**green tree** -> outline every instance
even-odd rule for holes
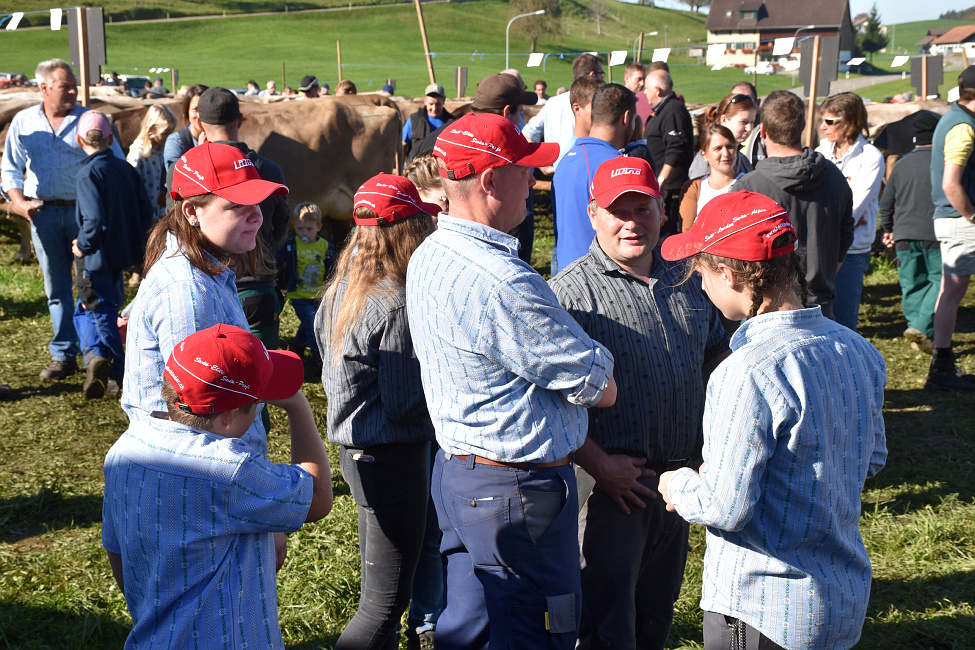
[[[541,36],[549,34],[561,35],[561,26],[560,22],[561,14],[560,4],[561,0],[512,0],[511,5],[513,7],[512,16],[527,13],[543,9],[547,12],[543,15],[535,16],[521,19],[513,25],[513,29],[529,36],[531,43],[530,52],[536,52],[538,40]]]
[[[692,11],[696,14],[698,14],[701,8],[710,6],[711,0],[682,0],[682,3],[688,5]]]
[[[874,4],[869,14],[866,22],[863,31],[857,35],[856,44],[857,48],[862,52],[867,54],[871,60],[874,53],[886,47],[888,40],[886,33],[882,29],[881,21],[876,4]]]

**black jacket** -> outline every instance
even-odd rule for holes
[[[669,164],[675,170],[668,176],[661,189],[667,192],[679,192],[688,178],[688,170],[693,158],[693,128],[691,118],[683,98],[675,94],[671,94],[659,103],[655,108],[654,114],[647,120],[644,130],[644,136],[653,159],[660,168]],[[659,174],[659,168],[654,171]]]
[[[806,273],[811,303],[820,305],[825,316],[832,318],[835,295],[835,278],[837,270],[853,240],[854,221],[852,192],[846,179],[836,166],[821,154],[806,148],[801,155],[766,158],[758,162],[755,169],[737,181],[733,188],[761,193],[771,198],[787,210],[796,232],[799,242],[806,250]]]

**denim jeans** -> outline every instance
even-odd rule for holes
[[[51,359],[63,361],[75,358],[79,351],[77,334],[73,322],[72,266],[74,258],[72,251],[72,241],[77,238],[79,229],[75,217],[75,208],[71,206],[59,207],[44,205],[31,222],[31,235],[43,277],[53,331],[53,337],[49,345]]]
[[[431,495],[428,503],[426,527],[421,551],[414,578],[407,624],[410,629],[436,629],[437,622],[445,604],[446,565],[440,550],[442,536],[436,511]],[[431,442],[429,471],[432,472],[439,446]]]
[[[835,301],[833,307],[835,321],[857,332],[858,315],[865,272],[869,267],[871,255],[867,253],[848,254],[845,259],[835,278]]]
[[[577,515],[578,502],[572,465],[548,468],[522,469],[485,465],[446,456],[442,450],[438,453],[431,489],[443,533],[441,549],[447,560],[447,605],[437,624],[436,643],[438,650],[487,648],[552,649],[573,650],[577,639],[581,604]]]
[[[308,299],[291,299],[290,301],[299,321],[299,325],[294,340],[294,346],[308,348],[314,357],[320,357],[317,340],[314,330],[315,315],[319,304],[318,300]]]
[[[362,449],[342,446],[340,460],[341,470],[358,508],[358,526],[361,566],[361,594],[357,611],[336,643],[335,650],[358,649],[395,650],[397,646],[397,625],[408,604],[416,565],[423,539],[429,490],[427,463],[429,442],[380,445]]]
[[[121,380],[124,367],[124,350],[118,326],[119,309],[124,297],[124,289],[121,271],[102,270],[104,271],[84,271],[84,276],[79,281],[79,296],[73,317],[74,325],[80,336],[85,365],[95,356],[100,356],[112,361],[114,379]],[[80,285],[87,285],[90,281],[90,291]]]

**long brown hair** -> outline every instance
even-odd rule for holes
[[[718,123],[720,117],[730,118],[739,113],[747,111],[757,111],[757,107],[750,96],[743,94],[733,94],[724,97],[717,106],[712,106],[707,110],[705,120],[705,127]]]
[[[168,234],[172,232],[178,243],[178,250],[187,258],[191,265],[208,275],[215,276],[225,272],[233,257],[241,258],[237,262],[238,268],[246,264],[259,272],[263,269],[267,273],[266,263],[268,256],[260,236],[256,237],[257,245],[253,251],[234,256],[210,242],[203,234],[199,228],[191,225],[182,212],[183,202],[190,202],[199,209],[207,208],[216,197],[214,194],[205,194],[182,199],[176,199],[166,215],[155,224],[150,231],[146,247],[144,271],[144,276],[161,257],[166,248]]]
[[[324,296],[324,302],[332,315],[329,349],[335,363],[339,359],[348,333],[357,322],[370,296],[374,294],[393,294],[405,288],[407,266],[414,251],[436,228],[432,216],[422,213],[386,226],[358,226],[352,233],[337,261],[332,279]],[[356,208],[355,216],[361,219],[375,218],[374,212],[366,207]],[[340,305],[335,304],[339,287],[346,284]]]

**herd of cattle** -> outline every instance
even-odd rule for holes
[[[244,97],[240,103],[244,119],[239,138],[252,148],[281,166],[291,192],[288,200],[293,204],[308,201],[318,204],[326,217],[337,220],[350,220],[353,195],[360,184],[377,173],[395,171],[400,163],[402,125],[422,104],[422,100],[391,98],[377,93],[343,96],[329,96],[310,101],[271,102]],[[107,114],[117,127],[122,148],[126,151],[137,135],[144,113],[153,101],[167,104],[181,118],[181,99],[143,100],[117,96],[93,97],[90,106]],[[867,107],[872,135],[922,108],[944,114],[948,106],[943,100],[901,104],[872,104]],[[16,113],[42,101],[39,91],[0,90],[0,148],[5,140],[10,121]],[[447,110],[458,116],[470,110],[471,100],[447,101]],[[24,234],[19,259],[30,259],[30,244],[25,222],[18,218]],[[693,113],[702,113],[706,106],[688,105]],[[537,107],[526,107],[526,120],[535,113]],[[0,201],[0,212],[6,206]]]

